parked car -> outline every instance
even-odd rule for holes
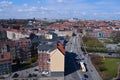
[[[20,75],[17,73],[16,73],[11,77],[16,78]]]

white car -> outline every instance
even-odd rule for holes
[[[50,73],[47,71],[43,71],[42,74],[44,75],[48,75]]]

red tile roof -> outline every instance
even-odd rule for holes
[[[60,52],[64,55],[66,54],[64,53],[66,53],[64,48],[61,42],[57,42],[57,47]]]

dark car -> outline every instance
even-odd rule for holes
[[[13,75],[13,78],[17,78],[19,75],[20,74],[16,73]]]
[[[34,71],[40,71],[38,69],[34,69]]]
[[[83,75],[85,76],[83,77],[88,78],[88,75],[86,74]]]
[[[112,55],[112,53],[108,53],[108,55]]]
[[[37,77],[37,74],[33,74],[33,77]]]

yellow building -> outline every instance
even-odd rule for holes
[[[64,72],[64,55],[57,49],[56,49],[51,52],[50,53],[50,68],[51,72]]]
[[[45,39],[52,39],[53,38],[52,34],[45,34]]]
[[[64,76],[64,64],[65,60],[64,56],[65,54],[65,50],[63,46],[60,42],[57,42],[57,46],[55,43],[50,45],[45,44],[43,45],[39,45],[38,50],[38,60],[39,70],[43,72],[43,73],[46,72],[50,72],[50,75],[53,76],[56,74],[59,74],[59,76]]]
[[[59,36],[72,36],[73,32],[74,31],[56,31],[55,33]]]

